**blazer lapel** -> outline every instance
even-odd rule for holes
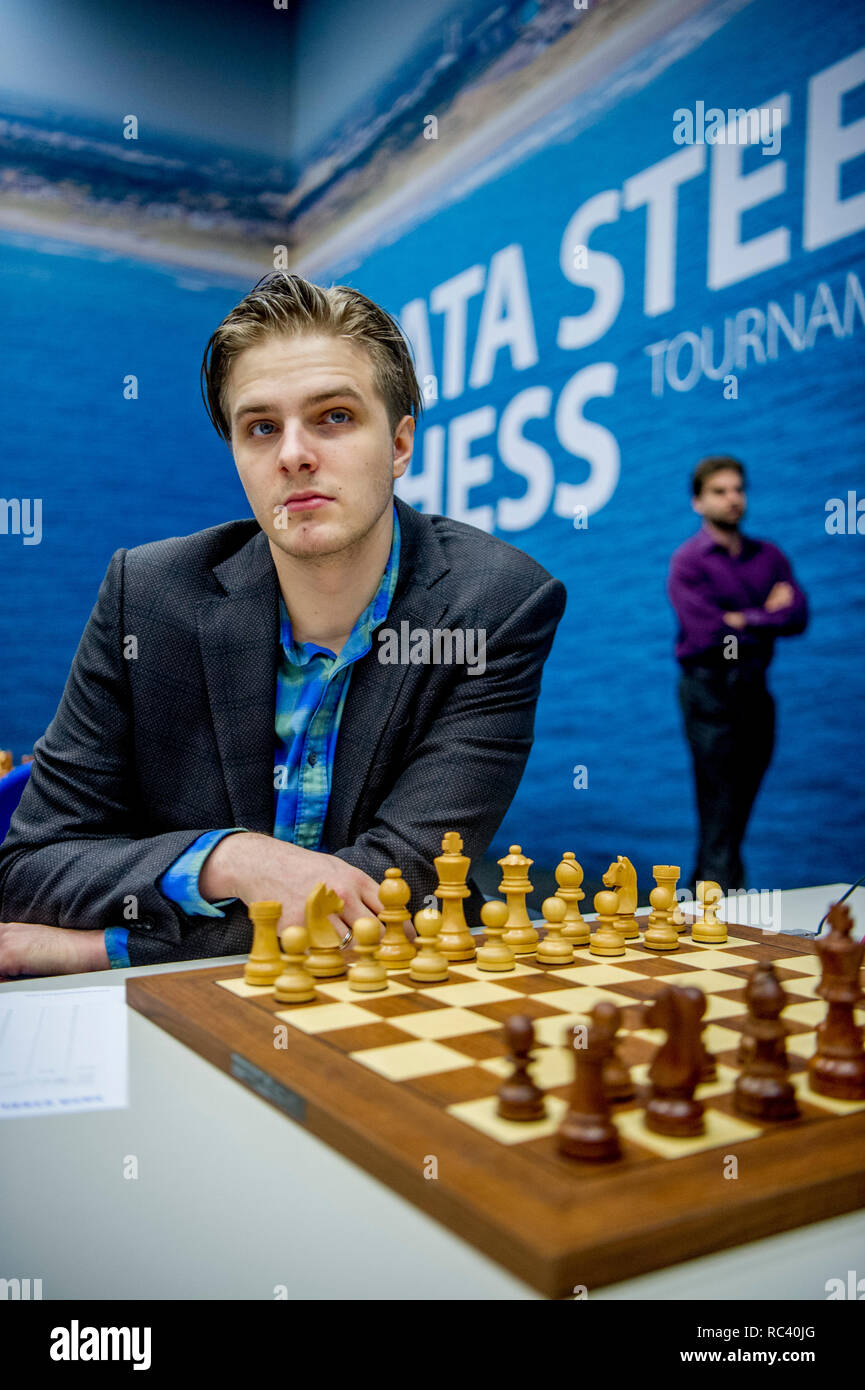
[[[253,831],[272,834],[274,816],[273,783],[277,651],[279,639],[278,586],[276,572],[265,535],[259,530],[247,544],[212,570],[225,592],[208,596],[198,604],[197,617],[199,638],[216,740],[220,755],[222,771],[235,823]]]

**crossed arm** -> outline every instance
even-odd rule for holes
[[[668,592],[684,629],[697,627],[704,631],[712,642],[718,642],[729,629],[761,631],[776,637],[795,635],[804,631],[808,620],[807,600],[794,578],[789,562],[778,551],[775,566],[776,577],[769,592],[761,606],[740,610],[726,610],[719,602],[712,586],[699,569],[689,565],[673,566],[668,584]]]

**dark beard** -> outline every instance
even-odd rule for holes
[[[732,534],[738,531],[739,525],[739,521],[714,520],[712,523],[716,528],[728,533]]]

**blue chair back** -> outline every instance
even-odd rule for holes
[[[9,773],[0,778],[0,844],[5,839],[13,815],[17,807],[30,773],[31,763],[25,763],[14,767]]]

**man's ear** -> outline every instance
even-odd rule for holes
[[[699,515],[703,515],[703,507],[699,495],[691,497],[691,508]]]
[[[400,421],[395,432],[393,443],[393,478],[402,477],[407,470],[412,458],[415,427],[415,419],[411,416],[406,414]]]

